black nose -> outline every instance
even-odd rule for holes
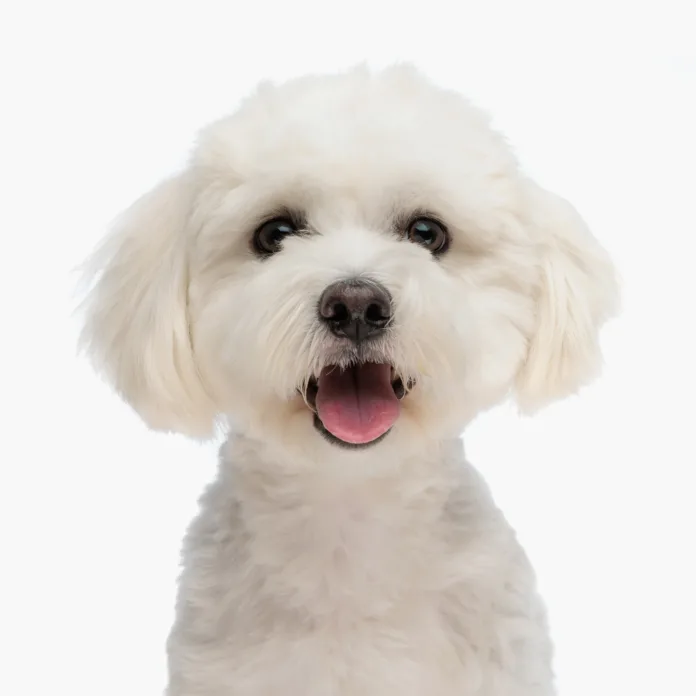
[[[336,336],[348,338],[356,343],[376,336],[385,329],[391,317],[391,298],[386,289],[374,281],[363,279],[354,279],[335,283],[327,287],[320,298],[318,314]]]

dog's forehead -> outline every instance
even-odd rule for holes
[[[409,72],[368,74],[357,71],[345,75],[300,79],[277,86],[265,87],[246,100],[234,114],[212,124],[201,133],[194,156],[195,164],[222,175],[245,180],[273,177],[307,178],[347,187],[376,186],[403,181],[406,186],[430,182],[436,188],[439,181],[452,183],[464,179],[499,177],[510,173],[516,166],[514,157],[501,136],[490,128],[487,116],[459,95],[439,88],[417,74]]]

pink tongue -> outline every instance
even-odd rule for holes
[[[319,377],[316,404],[318,415],[327,431],[342,441],[353,444],[363,444],[371,442],[388,431],[399,416],[400,405],[391,384],[391,369],[390,365],[370,364],[363,364],[344,371],[336,367],[325,368]]]

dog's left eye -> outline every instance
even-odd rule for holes
[[[265,255],[269,255],[279,251],[281,242],[284,238],[297,232],[297,228],[294,222],[290,218],[280,217],[269,221],[260,226],[254,234],[253,241],[254,247],[259,254]]]
[[[433,219],[427,218],[419,218],[410,223],[407,234],[409,240],[426,248],[434,254],[443,253],[447,248],[449,241],[449,236],[443,225]]]

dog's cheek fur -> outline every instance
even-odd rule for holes
[[[181,432],[194,437],[208,437],[214,430],[216,408],[202,382],[190,341],[188,309],[188,220],[194,200],[194,194],[188,176],[184,174],[165,181],[135,202],[116,222],[110,235],[85,266],[85,281],[91,286],[82,306],[86,315],[80,343],[95,367],[152,429]]]

